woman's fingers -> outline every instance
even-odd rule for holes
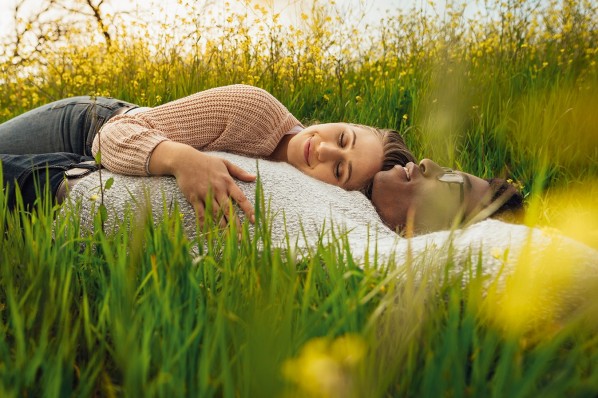
[[[216,200],[214,205],[218,207],[216,217],[220,217],[220,223],[222,227],[231,222],[235,222],[237,228],[240,232],[241,223],[239,218],[236,213],[234,206],[233,200],[230,196],[222,195]]]
[[[227,160],[223,159],[224,163],[226,166],[230,175],[242,181],[251,182],[255,180],[256,176],[248,172],[236,165]]]
[[[230,196],[233,200],[247,216],[251,223],[255,223],[254,208],[250,202],[238,186],[233,182],[230,188]]]
[[[235,223],[239,232],[242,225],[239,218],[235,211],[233,198],[221,194],[216,198],[212,195],[212,199],[209,207],[211,211],[213,221],[218,223],[223,229],[230,222],[235,222]],[[200,225],[203,225],[205,221],[206,204],[200,200],[194,200],[192,204],[193,207]],[[242,197],[241,203],[248,202],[247,198],[241,193]]]
[[[252,223],[255,223],[254,209],[252,205],[241,190],[234,181],[231,180],[229,187],[229,192],[230,196],[247,216]],[[227,160],[223,160],[231,176],[246,182],[251,182],[255,180],[256,176],[248,172]]]
[[[229,219],[228,214],[228,205],[226,204],[223,206],[219,204],[216,200],[213,199],[211,207],[212,221],[219,224],[220,228],[225,228],[227,224]],[[203,226],[205,222],[205,214],[206,208],[205,204],[201,201],[197,201],[193,203],[193,207],[197,217],[200,226]],[[227,201],[225,198],[225,202]]]
[[[213,204],[213,211],[214,221],[218,220],[219,224],[221,228],[225,228],[228,222],[229,204],[228,206],[229,199],[227,195],[220,194],[217,198],[214,199]]]
[[[234,207],[234,204],[232,198],[228,197],[225,205],[224,212],[225,215],[228,223],[233,222],[236,224],[237,231],[240,232],[241,228],[241,223],[239,218]]]
[[[196,202],[192,203],[197,218],[200,225],[203,226],[205,219],[205,212],[204,203],[200,201],[194,201]]]
[[[250,221],[254,223],[254,210],[252,205],[235,182],[234,178],[249,182],[254,181],[256,177],[237,166],[227,160],[206,154],[186,145],[172,144],[175,150],[173,158],[177,160],[169,168],[152,170],[158,173],[165,173],[174,175],[181,191],[195,209],[199,220],[203,223],[207,201],[211,198],[211,211],[216,223],[220,214],[224,215],[224,225],[230,217],[229,212],[229,200],[232,199],[246,215]]]

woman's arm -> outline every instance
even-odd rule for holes
[[[266,157],[273,152],[283,135],[301,123],[276,99],[263,89],[245,85],[233,85],[206,90],[131,116],[122,114],[110,120],[103,126],[93,142],[92,150],[94,155],[101,149],[102,164],[111,171],[131,175],[148,175],[150,159],[157,145],[164,141],[169,140],[185,144],[204,151],[218,151],[234,153],[255,157]]]
[[[92,148],[94,155],[101,150],[101,163],[110,171],[132,175],[174,175],[182,192],[195,208],[199,217],[203,216],[204,204],[210,188],[214,196],[216,208],[224,207],[231,197],[250,218],[254,210],[241,194],[232,177],[253,182],[254,176],[221,159],[203,154],[196,150],[217,150],[248,155],[254,157],[264,157],[271,154],[284,134],[301,123],[275,98],[263,89],[245,85],[232,85],[203,91],[132,116],[118,116],[106,123],[95,138]]]

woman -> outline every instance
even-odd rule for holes
[[[108,170],[129,175],[174,175],[180,188],[199,216],[203,217],[205,202],[210,191],[213,196],[215,210],[226,206],[230,197],[240,206],[241,210],[251,218],[253,209],[232,178],[252,182],[255,177],[230,163],[202,151],[223,151],[288,163],[316,179],[351,190],[362,190],[368,185],[375,174],[383,168],[383,158],[400,158],[404,163],[414,159],[397,132],[344,123],[317,124],[305,128],[279,101],[262,89],[245,85],[232,85],[203,91],[154,108],[140,108],[135,105],[113,99],[80,97],[58,101],[26,113],[0,125],[0,153],[19,154],[65,152],[88,156],[101,154],[101,162]],[[51,192],[59,191],[57,186]]]

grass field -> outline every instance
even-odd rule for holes
[[[210,229],[198,239],[187,240],[177,217],[155,226],[148,222],[131,232],[81,234],[76,213],[56,215],[58,209],[44,202],[33,215],[9,212],[0,193],[0,396],[101,396],[302,397],[475,396],[518,397],[598,396],[598,296],[588,298],[591,307],[563,321],[546,323],[534,329],[500,327],[487,314],[493,299],[475,276],[466,286],[459,277],[429,274],[424,285],[415,282],[410,272],[396,279],[392,269],[422,266],[407,259],[365,267],[351,256],[351,248],[342,240],[304,252],[272,247],[267,218],[259,216],[255,236],[244,235],[239,244],[225,232]],[[148,26],[119,26],[109,48],[90,25],[80,25],[64,40],[23,58],[0,60],[0,121],[39,105],[71,95],[109,95],[150,107],[214,86],[236,83],[254,84],[270,91],[304,123],[341,120],[393,128],[403,133],[415,154],[477,175],[510,177],[523,186],[528,208],[525,224],[554,229],[598,249],[598,13],[598,7],[592,1],[509,1],[487,3],[493,13],[465,18],[460,3],[451,3],[442,14],[427,14],[418,9],[391,13],[377,25],[357,28],[358,16],[341,16],[329,2],[317,2],[295,27],[281,26],[277,16],[261,6],[249,3],[252,19],[235,11],[216,29],[188,18],[164,30],[160,40],[149,43],[141,33]]]

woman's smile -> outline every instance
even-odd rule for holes
[[[304,146],[304,153],[305,161],[309,168],[310,167],[311,167],[310,159],[311,149],[311,142],[313,138],[313,135],[307,139]]]
[[[281,148],[282,155],[273,156],[273,159],[285,161],[307,174],[319,180],[342,187],[348,190],[356,190],[364,188],[374,176],[382,167],[383,156],[384,152],[381,137],[374,131],[366,127],[344,123],[328,123],[309,126],[300,132],[287,139],[285,146]]]

